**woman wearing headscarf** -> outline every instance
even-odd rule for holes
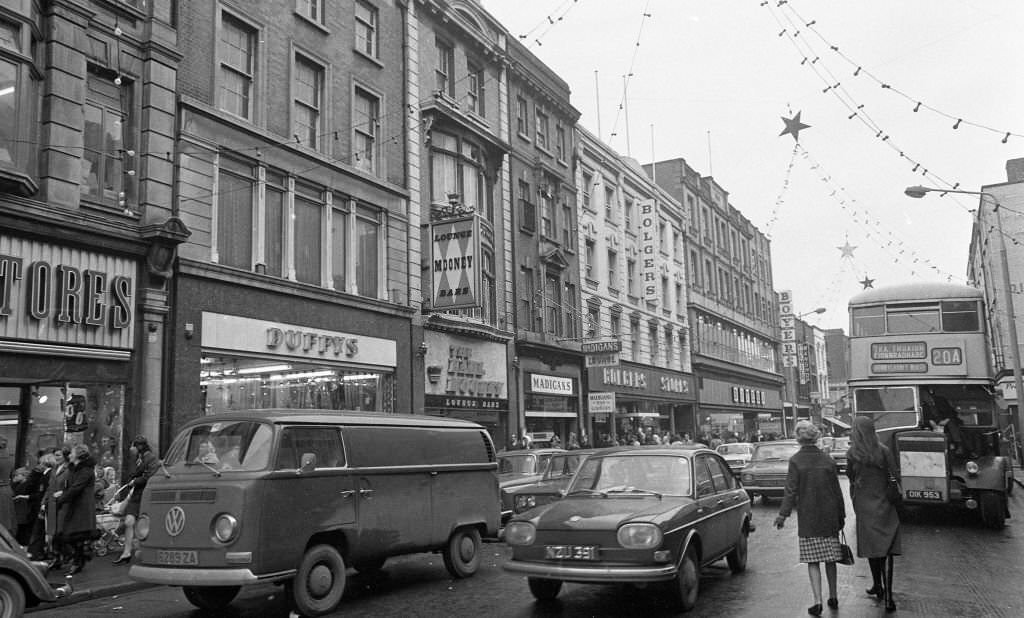
[[[143,491],[149,479],[159,468],[160,462],[156,455],[151,449],[146,437],[139,435],[133,439],[129,452],[136,457],[134,468],[127,484],[131,487],[132,494],[125,512],[125,541],[123,553],[115,560],[113,564],[126,564],[130,562],[134,548],[135,530],[135,523],[140,511]]]
[[[893,611],[897,608],[892,595],[893,569],[893,556],[901,554],[901,538],[899,517],[895,507],[887,498],[886,489],[890,473],[895,474],[897,469],[891,451],[879,441],[872,418],[859,415],[854,421],[847,455],[848,461],[847,475],[850,481],[850,492],[856,519],[857,541],[857,555],[868,559],[874,585],[865,592],[885,601],[886,611]]]
[[[808,572],[814,604],[806,610],[815,617],[822,614],[822,600],[820,563],[824,562],[829,591],[827,603],[830,609],[838,609],[836,564],[842,557],[838,534],[845,525],[845,502],[839,485],[837,468],[832,458],[815,446],[821,432],[812,422],[804,420],[797,423],[795,430],[800,449],[790,458],[784,496],[775,524],[780,530],[795,506],[798,517],[799,560],[808,564]]]
[[[66,574],[73,575],[80,572],[88,559],[87,545],[96,538],[95,499],[95,463],[87,446],[83,444],[77,444],[71,449],[66,488],[54,492],[54,498],[58,507],[59,529],[58,537],[71,557],[72,563]]]

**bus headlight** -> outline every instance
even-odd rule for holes
[[[146,540],[150,531],[150,520],[147,514],[141,514],[135,523],[135,536],[141,541]]]
[[[656,525],[648,523],[634,523],[632,524],[626,524],[620,527],[617,534],[617,540],[622,547],[629,549],[650,549],[660,546],[663,537],[661,529]]]
[[[212,523],[212,533],[215,540],[221,543],[228,543],[236,537],[238,530],[238,520],[233,516],[226,513],[222,513],[217,516]]]
[[[505,530],[505,540],[508,545],[517,546],[526,546],[530,545],[534,542],[536,534],[536,529],[534,525],[528,522],[514,521],[507,524]]]
[[[967,473],[971,476],[975,476],[979,473],[979,468],[978,464],[974,461],[968,461],[965,466]]]

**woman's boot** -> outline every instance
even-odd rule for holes
[[[894,560],[892,555],[889,555],[886,559],[887,565],[885,569],[885,607],[887,612],[892,612],[896,610],[896,605],[893,599],[893,568]]]
[[[884,567],[884,558],[869,558],[868,561],[871,572],[873,584],[872,588],[866,590],[866,594],[875,596],[881,601],[884,596],[884,588],[882,575]]]

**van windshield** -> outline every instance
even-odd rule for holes
[[[172,446],[165,460],[165,465],[170,466],[181,464],[199,466],[218,471],[249,471],[265,469],[268,464],[273,434],[273,429],[269,424],[252,421],[232,421],[228,422],[216,422],[195,426],[179,435]]]

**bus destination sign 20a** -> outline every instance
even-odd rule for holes
[[[896,360],[923,359],[927,358],[927,347],[925,342],[905,342],[875,343],[871,344],[871,356],[872,360],[883,360],[887,361]]]

